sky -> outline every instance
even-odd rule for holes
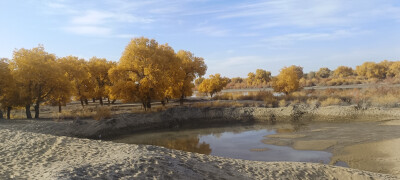
[[[302,66],[305,72],[316,71],[321,67],[334,69],[340,65],[354,67],[366,61],[400,60],[400,1],[396,0],[252,0],[245,1],[229,0],[119,0],[0,0],[0,57],[12,58],[13,50],[21,48],[32,48],[42,44],[48,52],[53,53],[60,57],[72,55],[87,59],[94,56],[118,61],[125,47],[132,38],[142,36],[155,39],[161,44],[167,43],[176,51],[183,49],[190,51],[199,57],[203,57],[208,67],[207,75],[217,73],[229,77],[246,77],[248,73],[260,69],[271,71],[275,76],[283,66],[297,65]]]

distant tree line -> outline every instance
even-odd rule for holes
[[[299,87],[318,86],[328,86],[341,85],[354,84],[373,83],[382,82],[390,84],[400,83],[400,61],[391,61],[385,60],[378,63],[374,62],[366,62],[358,66],[354,69],[347,66],[340,66],[333,70],[326,67],[322,67],[317,71],[311,71],[307,73],[300,73],[300,67],[298,67],[297,72],[299,83]],[[230,89],[245,88],[251,88],[274,87],[274,84],[277,85],[275,81],[279,75],[275,77],[271,76],[271,72],[261,69],[257,69],[255,73],[253,72],[248,73],[247,78],[236,77],[229,80],[226,88]]]

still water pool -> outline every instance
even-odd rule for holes
[[[238,125],[227,127],[190,128],[185,129],[162,131],[153,131],[123,136],[112,140],[115,142],[133,144],[142,144],[162,146],[167,148],[218,156],[239,159],[263,161],[289,161],[304,162],[329,163],[332,154],[325,151],[296,150],[289,146],[281,146],[264,143],[270,139],[266,136],[283,132],[288,132],[295,131],[297,126],[289,125],[291,129],[281,125],[277,126],[268,124],[257,124],[255,125]]]

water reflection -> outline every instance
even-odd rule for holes
[[[160,140],[153,144],[155,145],[162,146],[171,149],[181,150],[183,151],[194,152],[203,154],[210,155],[211,151],[210,145],[204,142],[200,142],[200,139],[197,137],[185,137],[187,138],[169,139],[158,139]]]
[[[285,126],[279,125],[281,126],[268,125],[262,124],[264,125],[246,125],[230,127],[222,127],[195,129],[183,129],[176,131],[146,132],[148,133],[136,134],[119,138],[113,141],[124,143],[157,145],[168,148],[210,155],[233,158],[250,160],[267,161],[295,161],[308,162],[329,163],[331,155],[330,153],[322,151],[306,151],[294,150],[293,148],[285,146],[280,146],[262,143],[266,138],[265,136],[279,132],[294,132],[302,126],[292,124]]]

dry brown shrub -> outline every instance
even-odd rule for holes
[[[326,99],[321,102],[321,106],[325,106],[336,105],[340,105],[342,102],[342,100],[338,98],[330,97]]]

